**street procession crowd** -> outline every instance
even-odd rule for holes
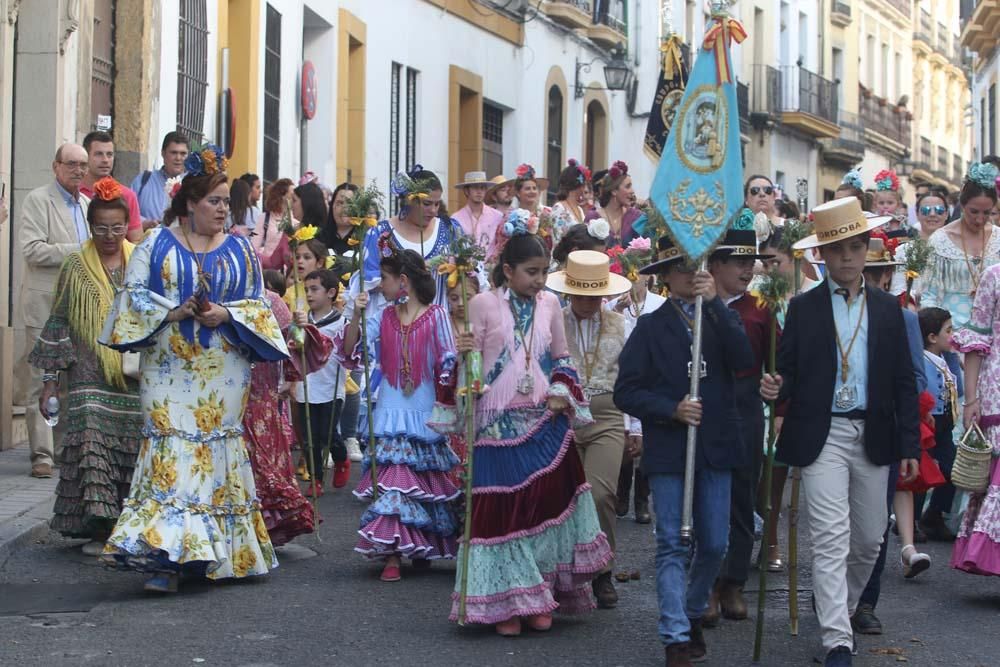
[[[790,514],[803,496],[812,556],[813,602],[826,666],[851,665],[856,633],[882,634],[876,611],[887,558],[898,558],[905,578],[919,577],[933,566],[919,545],[928,540],[954,543],[948,566],[975,575],[1000,576],[1000,335],[1000,157],[972,163],[959,194],[920,184],[910,208],[895,172],[847,173],[833,200],[806,209],[763,174],[745,178],[714,118],[723,93],[711,92],[677,122],[692,172],[719,171],[742,200],[698,263],[657,206],[667,154],[646,201],[635,191],[626,161],[597,170],[570,159],[554,184],[523,163],[511,177],[472,171],[456,184],[466,204],[457,212],[446,209],[447,183],[419,164],[395,175],[384,195],[376,183],[324,186],[312,172],[264,185],[256,174],[230,175],[224,149],[171,131],[162,141],[163,167],[139,174],[128,187],[113,178],[114,138],[101,130],[56,150],[53,182],[28,194],[14,222],[25,265],[22,293],[34,393],[27,414],[33,476],[60,475],[51,526],[110,567],[143,571],[150,593],[177,594],[184,580],[263,576],[278,566],[279,547],[318,528],[317,497],[352,491],[361,504],[355,552],[377,564],[381,581],[393,584],[440,559],[457,561],[450,620],[489,626],[507,637],[550,630],[555,614],[616,607],[616,522],[629,516],[654,528],[660,637],[668,666],[688,665],[708,658],[705,629],[749,616],[743,592],[755,563],[762,574],[796,568],[797,540],[780,540],[777,522],[790,484]],[[704,67],[720,84],[695,89],[724,90],[728,53]],[[701,190],[684,201],[707,219],[712,196]],[[889,530],[898,534],[902,550],[889,555]]]

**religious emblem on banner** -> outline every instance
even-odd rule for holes
[[[670,35],[664,42],[661,48],[662,58],[661,68],[651,111],[647,125],[646,134],[644,142],[647,155],[656,162],[661,156],[683,96],[688,77],[688,70],[681,55],[681,41],[677,35]]]

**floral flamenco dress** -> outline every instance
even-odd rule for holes
[[[451,393],[457,356],[451,324],[445,309],[432,305],[409,325],[401,325],[395,307],[386,307],[382,312],[380,326],[380,362],[383,375],[373,416],[379,497],[370,504],[360,520],[359,540],[354,550],[370,558],[384,558],[395,555],[416,560],[454,558],[458,528],[454,503],[460,492],[448,475],[459,460],[449,447],[446,437],[430,429],[428,425],[437,400]],[[361,341],[347,354],[342,333],[335,337],[335,352],[347,369],[352,370],[363,363]],[[366,459],[360,481],[354,493],[360,499],[372,499],[371,463]]]
[[[560,612],[571,613],[592,610],[591,581],[613,558],[607,538],[600,528],[590,488],[574,443],[571,418],[579,425],[592,422],[576,373],[572,368],[558,299],[554,294],[542,291],[534,299],[522,299],[503,287],[475,296],[468,306],[477,346],[483,353],[484,382],[489,388],[477,401],[472,501],[465,502],[472,512],[472,531],[468,570],[467,622],[493,625],[518,617]],[[569,401],[569,415],[552,416],[545,404],[553,396]],[[462,571],[461,550],[450,619],[458,620]],[[433,419],[443,431],[450,419],[444,412]],[[450,423],[455,430],[462,428],[460,416],[452,413]]]
[[[980,370],[977,396],[981,401],[981,415],[979,423],[992,450],[989,484],[985,493],[972,493],[954,545],[950,563],[951,567],[975,574],[1000,576],[1000,462],[1000,375],[1000,265],[994,265],[985,271],[979,284],[969,321],[955,335],[953,340],[960,352],[982,354],[983,358]]]
[[[279,390],[283,377],[285,362],[253,363],[250,394],[243,421],[247,447],[264,521],[273,546],[282,546],[297,536],[314,532],[314,509],[297,485],[290,452],[296,441],[290,419],[287,401],[279,398]],[[291,313],[283,300],[275,293],[267,290],[266,294],[279,327],[284,331],[291,323]]]
[[[242,420],[251,382],[251,362],[284,360],[288,351],[264,293],[259,262],[248,240],[231,234],[213,251],[195,254],[185,248],[168,228],[154,229],[134,251],[126,271],[124,288],[117,296],[99,342],[119,350],[141,350],[140,396],[144,420],[142,442],[129,496],[103,554],[106,562],[154,572],[185,572],[214,579],[264,574],[278,566],[256,495],[254,479],[244,441]],[[209,301],[226,307],[231,320],[215,329],[201,326],[194,318],[168,324],[167,312],[195,294],[200,272]]]

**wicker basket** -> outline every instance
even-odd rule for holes
[[[958,489],[974,493],[983,493],[988,489],[992,454],[992,447],[981,449],[972,446],[968,443],[974,433],[983,443],[988,444],[977,422],[969,428],[957,446],[956,456],[951,473],[952,484]]]

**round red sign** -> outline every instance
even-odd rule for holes
[[[301,78],[301,101],[303,116],[308,120],[314,119],[316,112],[318,99],[318,86],[316,70],[312,62],[307,60],[303,63]]]

